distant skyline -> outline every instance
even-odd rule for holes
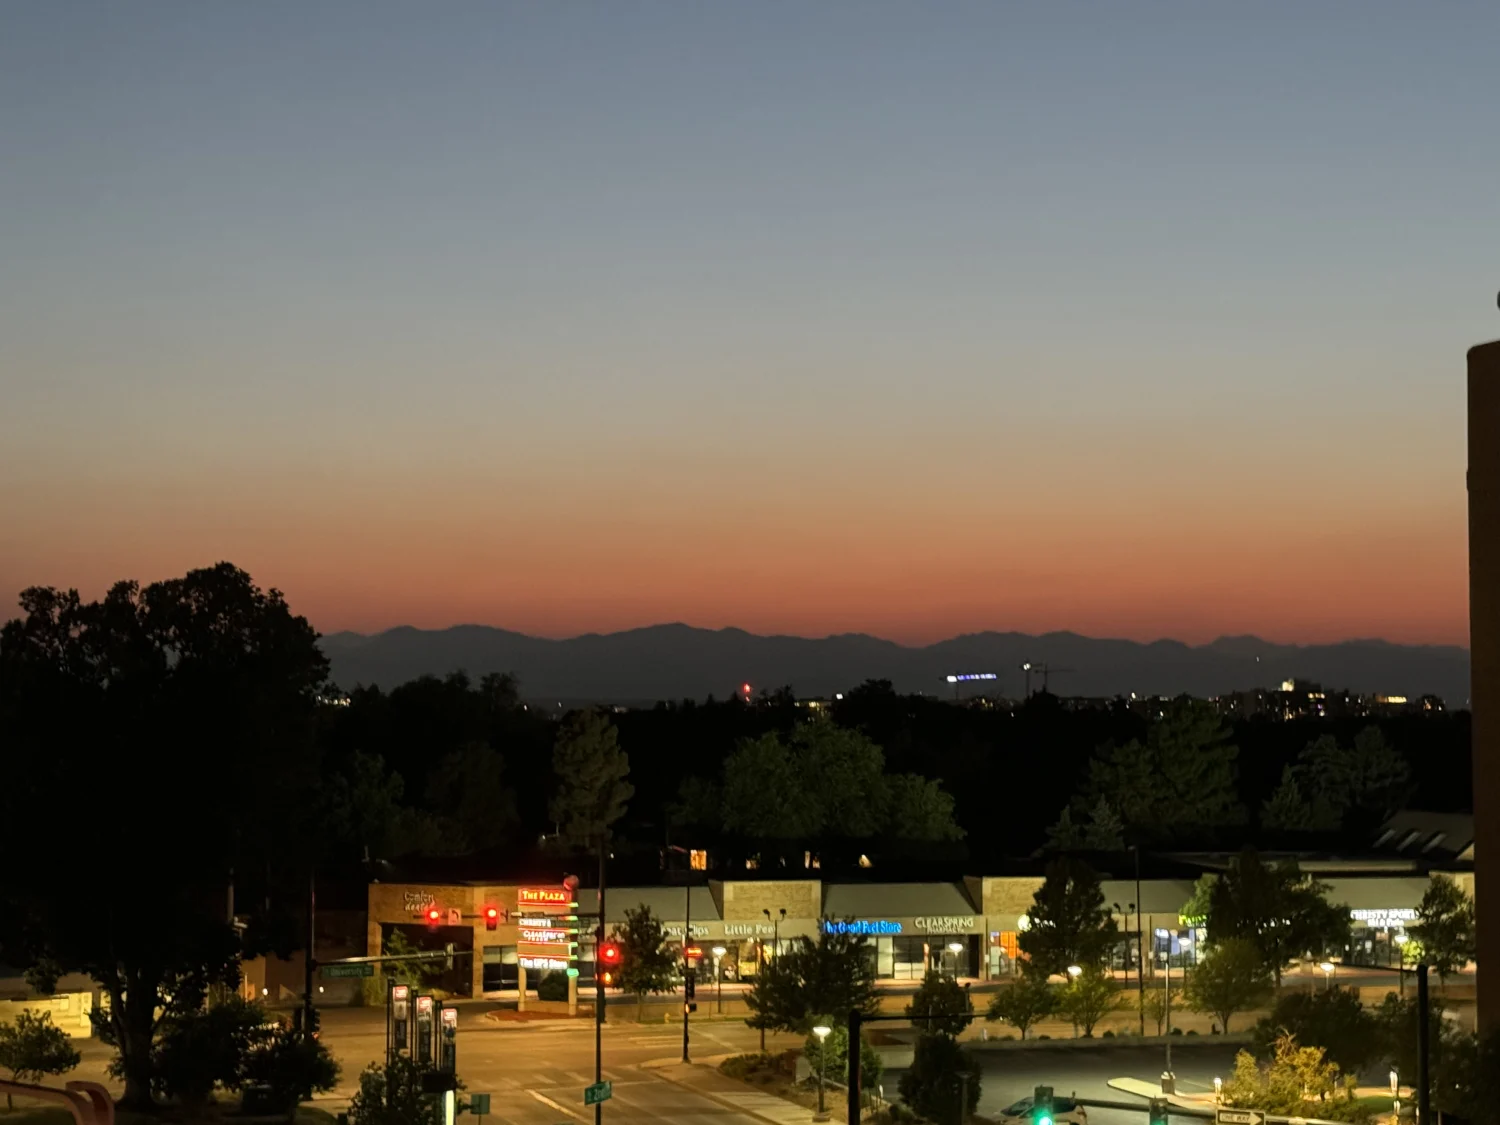
[[[1202,642],[1235,633],[1305,644],[1363,637],[1467,645],[1463,355],[1469,344],[1498,335],[1492,44],[1500,39],[1500,5],[1369,2],[1130,5],[854,2],[474,4],[428,8],[380,2],[134,5],[18,0],[0,16],[0,619],[24,585],[73,585],[95,597],[115,578],[156,579],[229,558],[328,632],[477,622],[553,638],[668,622],[807,636],[857,631],[912,644],[988,629]]]

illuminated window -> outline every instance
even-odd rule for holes
[[[694,849],[689,852],[690,869],[702,871],[707,869],[707,851],[702,849]]]

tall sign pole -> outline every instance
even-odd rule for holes
[[[606,997],[600,966],[600,956],[606,942],[605,899],[606,873],[606,843],[601,833],[599,844],[598,920],[596,934],[594,973],[595,987],[595,1084],[602,1083],[602,1031],[605,1021]],[[602,1102],[595,1102],[595,1125],[602,1125]]]
[[[690,1062],[689,1047],[690,1023],[689,1019],[691,1000],[694,993],[694,970],[688,953],[691,943],[691,882],[685,888],[685,913],[682,945],[684,968],[682,1061],[686,1063]]]
[[[1475,851],[1475,896],[1479,962],[1491,968],[1477,974],[1477,1017],[1481,1031],[1500,1026],[1500,926],[1500,881],[1494,880],[1479,894],[1479,872],[1500,869],[1500,808],[1490,806],[1500,795],[1500,435],[1500,340],[1471,348],[1467,354],[1468,488],[1470,595],[1471,723]]]

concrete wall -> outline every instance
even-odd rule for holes
[[[1500,341],[1475,347],[1468,352],[1468,465],[1472,743],[1476,874],[1500,863],[1500,735]],[[1475,894],[1479,933],[1479,964],[1490,968],[1478,973],[1478,1018],[1484,1028],[1500,1027],[1500,893]]]
[[[93,1036],[90,1014],[93,1008],[93,994],[89,992],[75,992],[16,1000],[0,1001],[0,1023],[10,1023],[25,1009],[39,1014],[45,1012],[51,1013],[51,1022],[71,1037],[86,1038]]]

